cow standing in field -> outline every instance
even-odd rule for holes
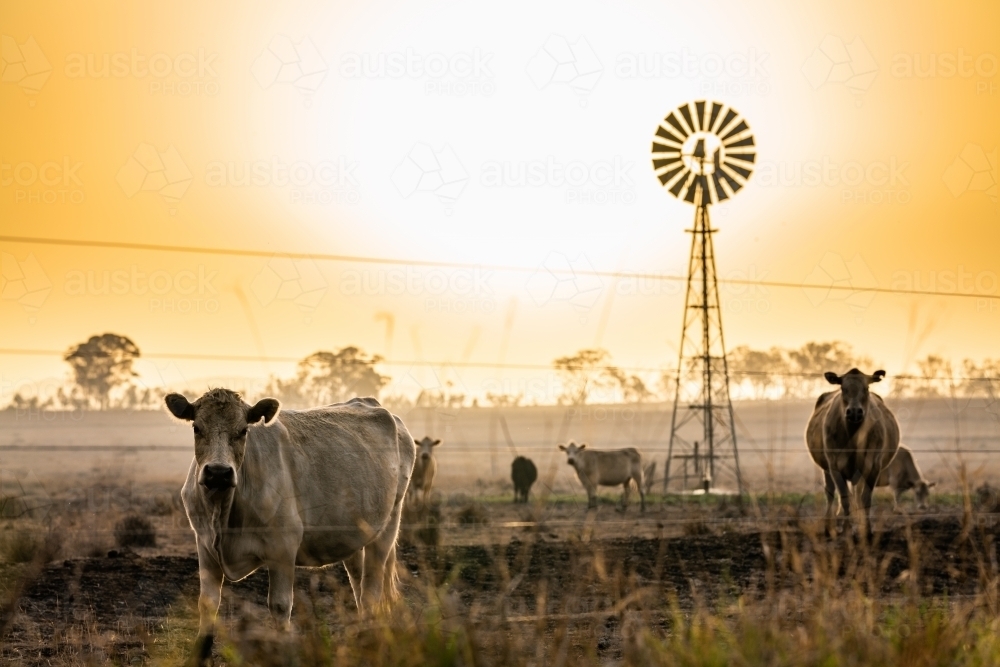
[[[850,515],[850,502],[849,483],[859,490],[858,498],[865,527],[868,523],[872,492],[881,474],[896,454],[899,443],[899,428],[893,413],[886,407],[881,397],[869,391],[869,384],[881,381],[886,371],[880,370],[869,376],[855,368],[841,376],[829,371],[824,375],[831,384],[839,385],[839,389],[822,394],[817,401],[805,433],[807,447],[814,462],[824,470],[828,522],[836,515],[835,493],[839,495],[844,516]]]
[[[918,509],[926,510],[929,496],[929,489],[934,486],[936,482],[929,482],[924,479],[915,461],[910,449],[903,445],[899,445],[897,452],[887,468],[883,469],[876,484],[877,487],[889,486],[893,493],[895,510],[900,511],[899,499],[904,492],[912,488],[916,496]]]
[[[529,459],[523,456],[517,456],[512,463],[512,480],[514,487],[514,503],[518,502],[527,503],[530,490],[537,478],[537,469],[534,463]]]
[[[192,403],[179,393],[165,396],[165,403],[173,416],[193,424],[195,453],[182,492],[183,505],[196,536],[200,578],[198,651],[203,661],[210,656],[223,579],[239,581],[261,567],[268,568],[268,608],[281,629],[289,629],[296,564],[314,566],[344,561],[359,610],[396,599],[396,545],[401,509],[415,459],[415,445],[403,423],[372,398],[356,398],[344,403],[302,411],[280,411],[278,401],[267,397],[250,407],[237,392],[214,388]]]
[[[419,492],[419,502],[426,506],[429,500],[437,469],[437,464],[433,449],[441,444],[441,439],[434,440],[425,436],[422,440],[416,443],[418,450],[410,485],[411,495],[415,500]]]
[[[588,495],[588,508],[597,508],[597,489],[599,485],[608,486],[623,485],[622,510],[627,507],[630,481],[635,481],[641,500],[641,511],[645,512],[645,493],[643,485],[642,455],[634,448],[602,451],[598,450],[586,450],[586,443],[578,445],[571,441],[568,446],[559,445],[559,449],[567,453],[567,463],[573,466]]]

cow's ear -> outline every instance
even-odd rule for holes
[[[582,450],[586,448],[587,444],[586,443],[582,443],[579,445],[579,449]]]
[[[436,439],[432,444],[432,446],[436,447],[436,446],[440,445],[442,441],[440,439]]]
[[[936,485],[936,481],[932,481],[927,483],[927,487],[930,488],[935,486]]]
[[[879,382],[886,376],[886,371],[882,370],[877,370],[873,375],[870,382]]]
[[[248,424],[256,424],[262,417],[266,423],[269,423],[278,413],[281,405],[277,399],[269,398],[259,400],[248,412],[247,417]]]
[[[567,451],[567,449],[565,445],[560,444],[559,446],[558,444],[558,448],[563,451]]]
[[[193,405],[182,394],[172,393],[163,398],[168,409],[174,417],[189,421],[193,421],[195,417],[195,410]]]
[[[831,372],[827,372],[823,375],[829,383],[838,385],[842,384],[842,379],[835,373]]]

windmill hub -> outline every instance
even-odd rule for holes
[[[681,160],[685,167],[695,174],[700,175],[712,175],[715,171],[715,164],[724,160],[725,156],[724,148],[720,139],[717,135],[706,132],[695,132],[687,138],[681,148]]]

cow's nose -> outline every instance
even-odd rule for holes
[[[205,466],[203,470],[201,483],[208,488],[213,490],[230,488],[235,486],[235,472],[232,467],[224,464],[210,464]]]
[[[856,423],[863,421],[864,417],[864,413],[863,409],[859,408],[848,408],[846,411],[846,417],[849,422]]]
[[[423,460],[427,460],[430,458],[429,454],[425,453],[422,453],[421,455],[421,459]]]

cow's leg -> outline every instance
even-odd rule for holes
[[[863,478],[860,496],[860,512],[863,518],[863,526],[869,536],[873,533],[870,525],[872,498],[874,487],[877,482],[880,471],[877,466]]]
[[[640,511],[644,513],[645,511],[645,492],[643,488],[642,479],[641,473],[640,476],[634,477],[640,497]]]
[[[364,558],[365,558],[364,549],[360,549],[351,556],[344,560],[344,564],[352,590],[358,610],[362,612],[362,585]]]
[[[841,508],[845,517],[850,515],[850,507],[851,503],[850,498],[851,495],[848,486],[848,482],[839,471],[831,470],[829,474],[835,486],[840,499]]]
[[[630,491],[630,485],[631,479],[629,479],[623,484],[622,507],[623,512],[627,509]]]
[[[294,556],[286,561],[268,563],[268,607],[272,617],[279,628],[287,632],[290,628],[290,619],[293,602],[295,570]]]
[[[393,602],[397,596],[395,588],[395,547],[400,524],[401,506],[396,503],[385,527],[374,540],[365,547],[364,568],[362,582],[362,595],[366,609],[374,609],[381,603]],[[392,566],[393,570],[389,571],[385,568]],[[388,581],[389,587],[384,586]]]
[[[214,627],[221,599],[221,593],[223,581],[223,573],[221,568],[200,544],[198,546],[200,591],[198,604],[200,617],[198,637],[194,647],[197,664],[205,664],[210,659],[214,640]]]
[[[597,486],[588,480],[589,481],[585,484],[585,488],[588,495],[588,509],[597,509]]]
[[[826,496],[827,503],[826,508],[826,518],[828,522],[836,515],[836,489],[834,481],[829,471],[830,470],[824,470],[824,476],[825,482],[824,489]]]

